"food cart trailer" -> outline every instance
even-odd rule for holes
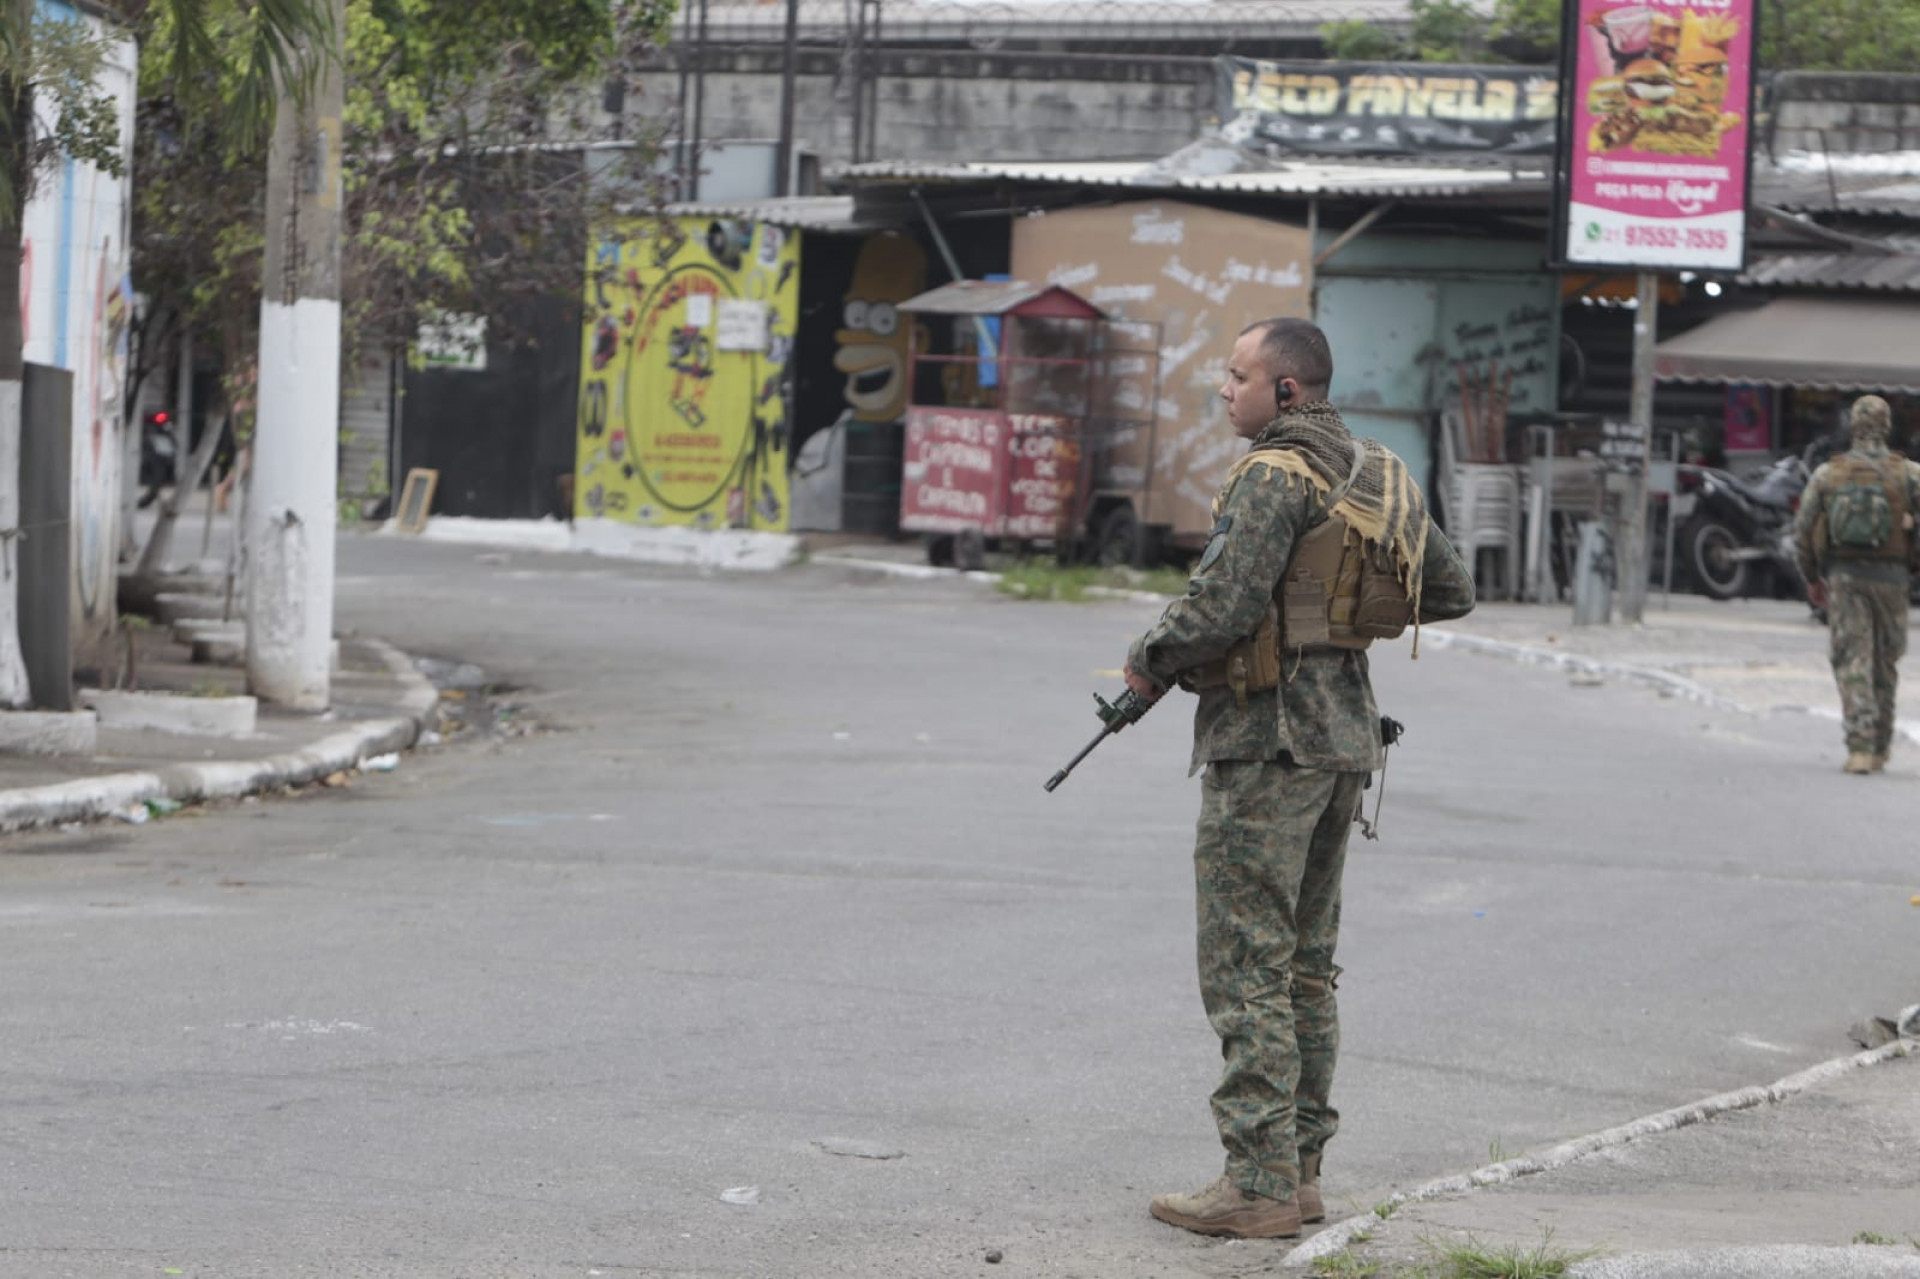
[[[929,535],[929,559],[945,563],[957,538],[977,546],[990,540],[1049,544],[1062,559],[1086,555],[1112,562],[1137,560],[1142,552],[1136,523],[1115,531],[1110,511],[1135,508],[1119,496],[1144,488],[1146,476],[1115,477],[1104,461],[1116,442],[1147,433],[1150,458],[1158,351],[1158,326],[1119,323],[1066,288],[1015,281],[957,281],[902,303],[900,310],[914,327],[910,347],[911,395],[905,427],[901,528]]]

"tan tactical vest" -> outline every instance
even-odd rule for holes
[[[1295,667],[1302,653],[1320,650],[1364,651],[1376,639],[1396,639],[1415,619],[1405,577],[1387,547],[1368,548],[1351,529],[1342,509],[1365,461],[1365,449],[1358,446],[1352,473],[1326,493],[1328,515],[1298,539],[1271,601],[1254,634],[1230,649],[1227,655],[1183,675],[1180,682],[1191,691],[1229,685],[1243,702],[1246,692],[1275,688],[1285,679],[1283,656],[1293,654]],[[1243,471],[1260,463],[1318,483],[1318,478],[1298,455],[1257,450],[1241,460],[1230,474],[1227,490]]]

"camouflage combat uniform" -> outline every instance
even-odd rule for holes
[[[1847,558],[1833,554],[1826,532],[1826,499],[1837,483],[1836,464],[1850,457],[1884,463],[1894,456],[1886,445],[1891,419],[1879,397],[1863,397],[1854,410],[1854,446],[1848,454],[1817,469],[1803,493],[1794,526],[1795,555],[1800,572],[1810,582],[1825,581],[1829,596],[1830,658],[1842,702],[1844,735],[1849,754],[1871,756],[1877,767],[1889,754],[1895,721],[1898,663],[1906,649],[1912,564],[1898,560]],[[1908,487],[1908,512],[1920,511],[1920,466],[1901,460]]]
[[[1244,709],[1228,687],[1200,691],[1191,771],[1205,770],[1195,852],[1199,972],[1205,1012],[1222,1042],[1224,1073],[1211,1099],[1232,1182],[1249,1194],[1288,1200],[1299,1183],[1301,1157],[1318,1153],[1336,1131],[1338,1116],[1329,1097],[1338,1045],[1335,951],[1346,845],[1368,773],[1382,764],[1378,717],[1364,651],[1312,650],[1285,656],[1280,689],[1247,692]],[[1297,537],[1325,516],[1323,495],[1258,466],[1239,476],[1220,497],[1215,535],[1184,596],[1131,649],[1128,666],[1165,687],[1179,674],[1218,657],[1254,630],[1287,566]],[[1473,584],[1457,553],[1435,526],[1425,542],[1423,622],[1458,617],[1473,607]],[[1301,413],[1338,418],[1322,401],[1277,417],[1251,447],[1268,446]]]

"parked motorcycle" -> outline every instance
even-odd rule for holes
[[[176,440],[170,424],[171,415],[163,410],[145,414],[142,422],[140,442],[139,483],[143,490],[137,505],[143,510],[156,500],[161,489],[174,483],[176,462]]]
[[[1832,450],[1827,441],[1816,441],[1802,454],[1784,456],[1756,474],[1742,477],[1724,469],[1690,465],[1681,466],[1680,485],[1696,494],[1695,511],[1682,531],[1681,550],[1697,588],[1709,597],[1724,600],[1755,593],[1803,595],[1806,588],[1793,559],[1792,526],[1799,499],[1819,461]]]

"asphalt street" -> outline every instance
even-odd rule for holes
[[[169,818],[7,839],[0,865],[0,1276],[429,1276],[1236,1275],[1268,1272],[1282,1247],[1196,1240],[1149,1219],[1148,1196],[1210,1181],[1221,1162],[1206,1103],[1218,1060],[1194,981],[1188,711],[1176,697],[1104,747],[1052,796],[1040,784],[1097,729],[1090,692],[1115,692],[1126,644],[1158,611],[1149,603],[1034,604],[959,579],[905,580],[819,563],[775,575],[715,575],[347,535],[340,546],[339,624],[423,655],[480,665],[542,732],[421,752],[354,785]],[[1383,707],[1409,726],[1390,763],[1381,841],[1352,848],[1342,942],[1342,1135],[1327,1154],[1326,1190],[1337,1209],[1848,1053],[1847,1026],[1912,1001],[1912,787],[1840,776],[1816,749],[1832,728],[1802,717],[1751,717],[1433,647],[1411,662],[1403,642],[1374,661]]]

